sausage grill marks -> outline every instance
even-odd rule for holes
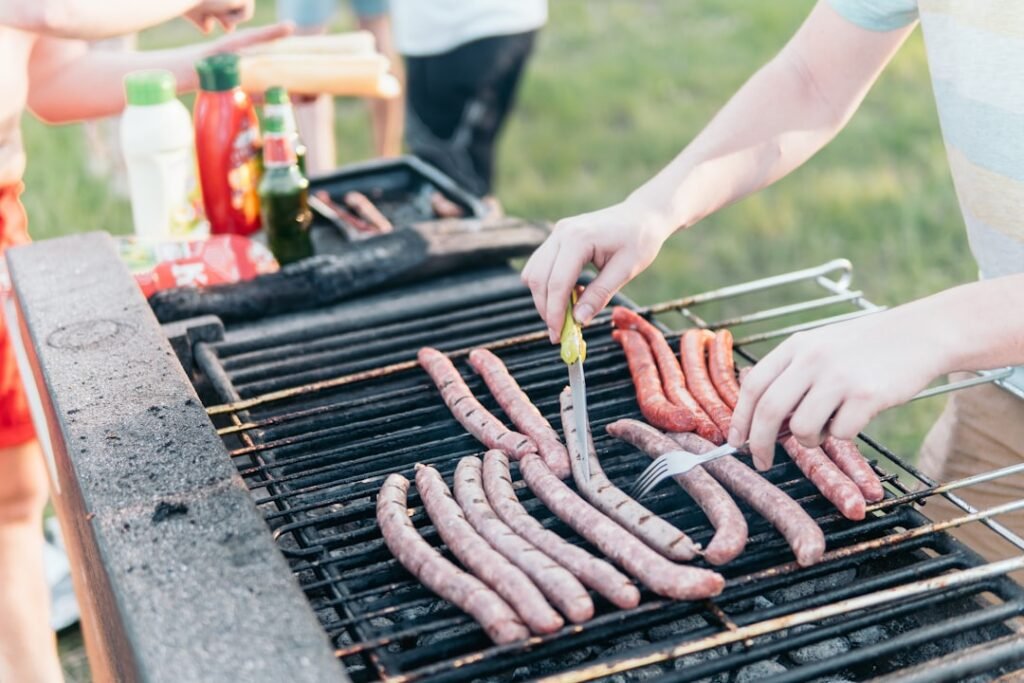
[[[822,448],[829,457],[857,486],[867,502],[876,502],[884,499],[884,490],[877,474],[863,456],[855,443],[851,441],[828,436],[822,444]]]
[[[855,483],[819,448],[807,448],[800,444],[794,436],[788,436],[781,441],[783,447],[807,478],[812,482],[825,498],[832,502],[845,518],[856,521],[864,519],[866,503],[865,498]]]
[[[570,474],[569,456],[558,435],[514,379],[498,356],[485,349],[475,349],[469,353],[468,362],[475,372],[481,376],[494,397],[513,424],[533,441],[542,457],[555,474],[561,478],[567,478]]]
[[[429,375],[439,390],[444,401],[455,418],[469,432],[487,447],[501,450],[514,459],[519,459],[523,454],[536,451],[536,444],[527,436],[507,429],[499,420],[482,406],[472,394],[451,360],[444,353],[429,347],[420,348],[417,356],[419,364]]]
[[[725,328],[716,332],[708,347],[708,366],[710,378],[720,398],[730,410],[734,410],[738,401],[740,386],[736,376],[733,354],[733,337],[730,331]]]
[[[386,479],[378,495],[376,511],[378,523],[385,543],[395,558],[428,589],[472,616],[481,626],[493,642],[500,644],[515,642],[529,637],[529,631],[517,614],[502,598],[478,579],[457,567],[444,557],[419,535],[407,513],[407,496],[409,481],[400,474],[391,474]]]
[[[680,352],[688,389],[719,429],[722,435],[727,435],[731,421],[731,411],[721,399],[709,375],[706,357],[707,348],[715,336],[709,329],[689,329],[680,338]],[[718,444],[724,443],[724,436],[721,441],[711,440]],[[688,430],[669,430],[673,431],[690,431]]]
[[[718,595],[724,586],[722,575],[712,571],[673,563],[652,550],[621,526],[590,505],[553,474],[537,454],[527,454],[519,463],[520,470],[530,489],[555,514],[601,551],[654,592],[665,597],[681,600],[698,600]]]
[[[612,333],[613,338],[621,345],[624,351],[636,392],[636,398],[642,413],[648,422],[664,430],[685,432],[694,429],[697,425],[693,414],[682,407],[671,403],[665,395],[653,356],[646,340],[640,332],[634,330],[614,329]]]
[[[705,469],[734,495],[742,499],[777,529],[789,544],[800,566],[810,566],[820,561],[825,549],[824,533],[814,520],[795,500],[751,468],[732,456],[725,456],[702,465]],[[671,438],[684,450],[699,454],[712,450],[716,446],[694,434],[669,434]]]
[[[488,544],[471,526],[458,504],[453,498],[440,473],[433,467],[417,465],[416,484],[425,509],[446,546],[460,562],[509,603],[532,632],[539,634],[553,633],[564,625],[563,620],[528,577],[519,568],[511,564]]]
[[[717,531],[703,553],[708,562],[717,565],[724,564],[738,557],[745,548],[748,538],[748,528],[742,513],[726,490],[700,466],[673,478],[700,506]],[[631,419],[623,419],[609,424],[606,428],[609,434],[632,445],[655,458],[667,452],[680,449],[678,445],[670,438],[650,425]]]
[[[640,332],[646,340],[657,364],[665,396],[673,404],[683,409],[691,415],[694,423],[694,431],[705,438],[718,442],[723,440],[722,434],[686,387],[685,377],[679,361],[661,332],[652,324],[637,313],[627,308],[619,306],[613,309],[612,318],[613,325],[619,329],[630,329]]]
[[[589,446],[591,477],[589,481],[585,480],[578,461],[578,440],[573,411],[571,390],[567,387],[560,395],[562,425],[570,452],[574,478],[579,491],[592,505],[626,529],[636,537],[667,558],[678,561],[692,560],[699,552],[699,548],[680,530],[630,497],[609,480],[599,463],[591,434],[586,435]]]
[[[528,541],[520,536],[498,517],[486,497],[482,482],[482,464],[479,458],[472,456],[461,458],[454,475],[454,488],[455,498],[472,527],[499,553],[525,573],[560,611],[574,623],[582,623],[594,615],[594,605],[583,585],[567,570]]]
[[[498,516],[517,533],[566,568],[584,584],[597,592],[619,608],[629,609],[638,606],[641,594],[631,580],[605,561],[591,555],[585,550],[567,541],[557,534],[547,529],[522,506],[517,497],[512,483],[507,456],[499,450],[490,450],[485,455],[483,465],[483,483],[486,495]]]

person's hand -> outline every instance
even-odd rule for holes
[[[522,271],[522,280],[530,288],[536,308],[547,325],[552,343],[558,342],[571,291],[585,266],[592,262],[600,271],[581,295],[574,310],[574,316],[579,323],[586,324],[604,307],[618,290],[643,270],[653,261],[672,229],[652,213],[628,200],[601,210],[564,219],[558,222],[549,237],[533,254]]]
[[[210,33],[218,22],[227,33],[233,31],[236,25],[252,18],[254,11],[254,0],[202,0],[197,6],[183,16],[196,25],[203,33]]]
[[[839,439],[852,439],[882,410],[906,402],[935,378],[949,370],[950,354],[938,340],[943,335],[935,330],[935,320],[925,319],[914,308],[898,309],[793,335],[755,365],[744,379],[728,437],[730,445],[739,446],[749,437],[752,455],[758,468],[764,470],[771,466],[776,438],[788,415],[790,430],[800,443],[809,447],[819,445],[827,432]]]
[[[213,54],[227,52],[237,52],[243,48],[289,36],[294,32],[294,25],[288,22],[237,31],[206,43],[196,45],[199,59]]]

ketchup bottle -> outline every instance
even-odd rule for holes
[[[212,233],[249,235],[258,231],[261,226],[258,195],[260,139],[257,114],[250,99],[240,88],[238,56],[233,54],[215,54],[196,63],[200,84],[194,107],[195,140],[199,175],[205,209]]]

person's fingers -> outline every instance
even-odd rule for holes
[[[827,431],[837,439],[846,440],[854,439],[867,425],[877,412],[868,402],[852,399],[842,403],[829,424]]]
[[[572,292],[584,267],[590,260],[590,254],[585,246],[577,243],[563,242],[551,270],[547,287],[546,313],[545,318],[549,328],[556,338],[560,336],[567,308],[569,304]]]
[[[289,36],[294,32],[294,25],[290,21],[241,31],[220,39],[211,46],[213,52],[233,52],[243,48]]]
[[[552,265],[557,257],[559,249],[559,239],[556,235],[552,235],[535,251],[528,261],[521,274],[521,279],[529,288],[535,306],[541,319],[547,324],[546,308],[547,304],[547,288]],[[549,337],[553,343],[556,341],[549,330]]]
[[[819,382],[813,384],[793,413],[789,420],[789,429],[793,436],[804,446],[809,448],[819,446],[823,439],[827,423],[840,404],[842,397],[841,392],[832,385]]]
[[[729,434],[727,436],[730,446],[739,447],[747,440],[755,408],[762,395],[779,375],[786,370],[791,361],[792,356],[789,345],[784,343],[774,350],[747,372],[741,374],[741,391],[732,417]]]
[[[586,286],[575,307],[574,314],[576,320],[582,324],[588,324],[596,313],[604,308],[616,292],[630,280],[634,264],[632,257],[627,251],[619,250],[601,269],[597,276]]]
[[[749,447],[755,463],[760,470],[767,470],[771,465],[775,450],[775,443],[784,422],[804,397],[810,386],[810,376],[802,369],[791,364],[771,384],[762,394],[755,407],[749,430]]]

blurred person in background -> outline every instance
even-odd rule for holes
[[[574,315],[586,324],[621,287],[652,263],[666,239],[725,206],[777,181],[805,162],[842,130],[884,68],[920,21],[949,163],[980,279],[877,314],[794,335],[764,357],[745,379],[728,441],[737,447],[747,439],[759,468],[770,466],[777,434],[787,416],[792,433],[806,446],[818,445],[826,432],[843,439],[854,438],[878,412],[905,402],[937,377],[959,371],[1024,365],[1024,82],[1017,76],[1024,67],[1024,7],[1010,0],[952,3],[933,0],[819,0],[802,26],[778,55],[751,77],[694,140],[663,170],[617,205],[562,220],[522,270],[537,307],[556,343],[573,284],[588,263],[600,270],[576,303]],[[923,444],[919,465],[931,477],[944,481],[1017,463],[1024,459],[1024,402],[995,386],[986,386],[955,393]],[[1020,553],[975,524],[956,532],[991,560]],[[970,487],[977,506],[989,507],[1020,499],[1020,486],[997,480]],[[1024,534],[1024,511],[999,516],[1013,531]],[[933,514],[947,515],[952,505],[936,496],[926,508]],[[1024,368],[1018,367],[1008,382],[1024,392]]]
[[[496,143],[511,109],[538,31],[546,24],[548,8],[545,0],[391,0],[396,49],[406,59],[406,142],[411,152],[441,169],[463,187],[481,197],[497,212],[502,212],[493,187]]]
[[[182,15],[209,31],[217,21],[228,30],[252,16],[252,0],[165,0],[146,2],[125,0],[85,3],[62,0],[0,0],[0,54],[4,68],[0,73],[0,144],[0,259],[5,248],[28,242],[27,219],[19,198],[26,161],[20,133],[20,119],[26,108],[48,124],[78,121],[119,113],[125,105],[123,76],[138,69],[161,68],[173,71],[180,91],[195,90],[199,81],[193,63],[209,53],[229,51],[289,34],[291,27],[278,25],[240,32],[204,44],[147,52],[90,51],[87,42],[134,32]],[[0,315],[0,681],[46,682],[63,680],[48,617],[48,597],[43,565],[42,517],[48,490],[46,470],[35,434],[5,325]]]
[[[336,167],[336,144],[334,132],[334,101],[330,95],[321,95],[315,98],[300,98],[294,105],[300,137],[307,148],[306,167],[312,173],[323,172]],[[404,103],[401,97],[389,99],[372,98],[368,100],[371,117],[375,154],[380,157],[392,157],[401,154],[404,114]],[[391,63],[390,71],[402,82],[404,78],[402,64],[395,51],[387,0],[351,0],[357,28],[371,33],[375,37],[377,51],[387,57]],[[297,34],[311,35],[325,33],[336,12],[338,0],[277,0],[278,21],[288,21],[295,25]]]

